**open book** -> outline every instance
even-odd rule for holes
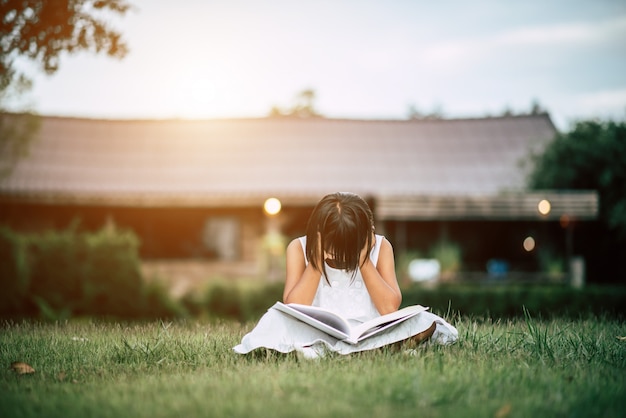
[[[395,326],[429,308],[419,305],[409,306],[394,312],[374,318],[365,322],[360,322],[347,319],[338,314],[327,309],[307,305],[295,304],[285,304],[278,302],[272,307],[278,310],[285,313],[322,331],[333,337],[351,344],[356,344],[365,339]]]

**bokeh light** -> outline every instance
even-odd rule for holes
[[[264,211],[269,215],[275,215],[279,213],[281,211],[282,205],[279,199],[275,198],[272,197],[267,199],[264,204]]]
[[[535,241],[533,237],[531,236],[529,236],[525,238],[523,242],[523,247],[525,251],[530,252],[534,250],[535,246]]]
[[[538,204],[538,210],[540,214],[544,215],[544,216],[549,214],[551,210],[551,205],[549,201],[545,199],[542,199]]]

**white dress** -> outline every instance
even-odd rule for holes
[[[455,343],[459,336],[456,328],[440,317],[430,312],[423,312],[391,329],[353,345],[337,339],[271,307],[262,317],[253,330],[244,336],[240,344],[233,348],[236,353],[244,354],[258,348],[264,347],[284,353],[295,351],[314,357],[330,351],[342,354],[374,349],[409,338],[426,330],[436,323],[436,329],[430,340],[436,343],[447,344]],[[331,268],[327,263],[325,266],[328,277],[328,281],[322,277],[312,305],[332,310],[347,318],[363,322],[380,315],[372,301],[359,270],[354,275],[344,270]],[[376,243],[370,254],[371,260],[376,266],[383,237],[376,234]],[[300,237],[300,241],[305,255],[306,237]]]

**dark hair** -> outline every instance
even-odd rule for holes
[[[367,245],[370,249],[373,245],[373,214],[368,204],[359,196],[352,193],[340,192],[327,195],[320,200],[310,216],[307,226],[306,254],[310,263],[327,277],[324,262],[324,251],[332,257],[339,268],[355,273],[359,266],[360,251]],[[321,255],[316,250],[319,246],[322,250]]]

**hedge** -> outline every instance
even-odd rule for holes
[[[181,315],[179,308],[169,303],[166,292],[153,286],[146,286],[140,272],[140,262],[138,254],[139,241],[132,231],[121,230],[109,225],[96,232],[80,232],[75,225],[63,231],[48,231],[43,233],[19,234],[6,228],[0,228],[0,274],[4,291],[0,299],[0,315],[4,317],[41,317],[47,319],[63,319],[72,316],[93,315],[130,318],[134,317],[157,316],[165,317]]]
[[[428,287],[415,285],[403,290],[403,305],[418,304],[430,307],[433,312],[442,313],[459,313],[463,315],[482,316],[497,318],[523,317],[524,307],[533,315],[545,317],[565,317],[574,318],[592,315],[620,318],[626,317],[626,286],[612,286],[590,285],[579,289],[565,285],[543,284],[468,284],[459,283]]]
[[[132,232],[109,226],[95,232],[79,232],[77,226],[61,231],[52,231],[36,234],[19,234],[7,228],[0,228],[0,278],[2,285],[0,296],[0,318],[36,317],[55,320],[78,316],[92,316],[122,318],[173,318],[209,316],[235,319],[241,321],[257,320],[274,302],[282,298],[282,283],[269,283],[245,281],[212,280],[204,291],[188,295],[181,300],[173,300],[159,283],[142,279],[138,254],[139,240]],[[626,286],[607,286],[591,285],[581,289],[551,284],[482,284],[453,283],[432,287],[423,286],[416,284],[403,288],[403,305],[420,304],[430,307],[432,311],[441,315],[456,314],[500,318],[523,316],[524,307],[534,316],[554,316],[577,317],[589,315],[606,315],[619,318],[626,318]]]
[[[533,317],[554,317],[577,318],[592,315],[626,319],[626,286],[602,286],[596,285],[578,289],[564,285],[544,284],[472,284],[456,283],[429,287],[414,285],[402,288],[404,306],[419,304],[430,307],[431,311],[449,318],[457,314],[478,317],[503,318],[524,317],[524,307],[528,310]],[[246,287],[241,281],[231,282],[219,280],[209,285],[205,291],[183,300],[187,310],[196,315],[205,315],[236,319],[242,321],[257,320],[269,307],[282,298],[282,283],[258,283]]]

